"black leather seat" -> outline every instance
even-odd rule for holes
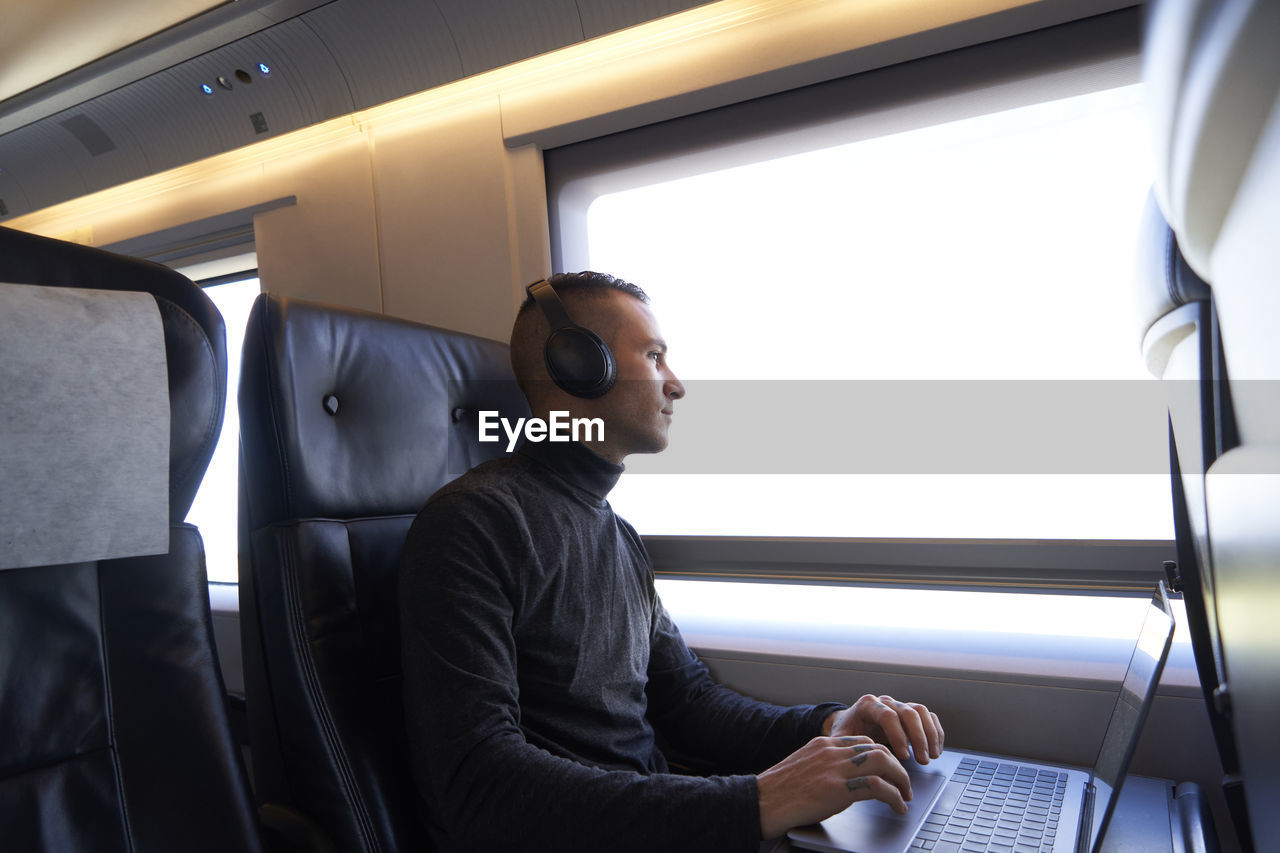
[[[472,466],[501,452],[503,445],[478,443],[478,410],[497,410],[509,417],[528,415],[527,405],[512,380],[505,344],[382,316],[262,294],[253,309],[246,335],[239,396],[241,433],[241,621],[254,769],[259,797],[285,804],[309,818],[343,851],[428,850],[409,768],[401,693],[397,569],[403,543],[415,514],[434,491]]]
[[[1280,291],[1276,278],[1276,222],[1280,220],[1280,79],[1280,5],[1271,0],[1155,0],[1148,13],[1143,54],[1145,97],[1152,122],[1156,196],[1188,265],[1212,287],[1213,314],[1221,340],[1209,352],[1218,362],[1207,379],[1216,384],[1205,397],[1219,412],[1213,434],[1204,429],[1203,520],[1189,504],[1192,525],[1204,521],[1204,556],[1212,583],[1210,608],[1218,653],[1214,708],[1234,733],[1247,818],[1237,808],[1234,823],[1243,846],[1264,849],[1280,836],[1280,812],[1273,806],[1280,795],[1280,742],[1274,731],[1275,708],[1280,706],[1280,635],[1273,627],[1280,600],[1280,438],[1280,343]]]
[[[183,521],[214,449],[223,415],[226,369],[224,329],[220,314],[198,286],[165,267],[0,227],[0,283],[151,293],[159,310],[167,366],[170,425],[168,494],[156,501],[161,511],[167,501],[168,553],[0,570],[0,849],[16,851],[257,851],[261,847],[240,751],[232,736],[212,634],[203,546],[199,531]],[[79,518],[51,518],[58,530],[73,534]],[[100,454],[116,452],[104,442]],[[98,453],[91,434],[86,445]]]
[[[1153,194],[1148,200],[1141,226],[1137,290],[1145,359],[1150,373],[1164,380],[1169,404],[1170,464],[1177,560],[1169,587],[1182,594],[1209,721],[1223,769],[1223,794],[1238,836],[1248,851],[1248,816],[1239,769],[1239,752],[1230,720],[1214,694],[1228,679],[1218,628],[1216,586],[1206,501],[1206,474],[1219,456],[1238,444],[1212,290],[1187,263],[1179,248],[1177,237],[1165,221]]]

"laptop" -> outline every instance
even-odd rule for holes
[[[908,761],[913,796],[906,815],[897,815],[886,804],[875,801],[857,803],[818,825],[796,828],[787,833],[793,848],[843,853],[1098,853],[1171,646],[1174,622],[1163,581],[1158,583],[1134,648],[1093,772],[951,749],[925,767]]]

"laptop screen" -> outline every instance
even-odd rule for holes
[[[1163,581],[1158,584],[1148,609],[1093,770],[1092,779],[1094,798],[1088,844],[1084,849],[1096,851],[1110,818],[1126,772],[1136,747],[1139,734],[1154,698],[1155,690],[1169,652],[1174,628],[1174,622]]]

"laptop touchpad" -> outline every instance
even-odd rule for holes
[[[921,768],[911,762],[907,769],[911,781],[913,798],[905,815],[898,815],[886,804],[879,801],[858,802],[816,826],[792,830],[789,835],[794,844],[812,849],[836,851],[858,851],[862,853],[874,853],[904,850],[926,818],[947,778],[946,774]]]

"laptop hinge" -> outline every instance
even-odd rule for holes
[[[1086,786],[1084,796],[1080,826],[1077,842],[1077,853],[1092,853],[1091,849],[1093,837],[1093,814],[1096,788],[1091,780]]]

